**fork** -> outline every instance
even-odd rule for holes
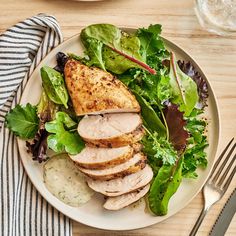
[[[195,236],[203,220],[211,206],[212,206],[221,199],[224,194],[228,188],[233,178],[236,171],[236,164],[234,167],[236,157],[236,153],[234,156],[232,155],[235,149],[236,145],[234,142],[233,146],[231,145],[235,139],[233,137],[231,140],[223,151],[214,165],[211,173],[203,189],[204,202],[204,206],[192,230],[189,235],[190,236]],[[223,158],[228,150],[230,150],[229,151],[225,158]],[[230,161],[230,157],[232,157],[231,159]],[[232,146],[231,148],[229,147]],[[226,164],[229,163],[228,165]]]

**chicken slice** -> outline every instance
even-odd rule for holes
[[[113,75],[101,69],[84,65],[78,61],[71,59],[69,59],[66,64],[64,69],[65,79],[66,85],[74,107],[75,112],[79,116],[87,114],[101,114],[105,113],[128,112],[140,112],[140,107],[135,97],[128,89],[124,84]]]
[[[141,153],[136,153],[132,158],[125,162],[116,166],[100,170],[96,170],[81,168],[83,167],[78,167],[81,172],[93,179],[98,180],[109,180],[125,176],[136,172],[144,168],[146,164],[146,157]]]
[[[110,196],[112,197],[121,195],[127,193],[132,192],[145,186],[151,181],[153,177],[153,173],[151,167],[148,165],[146,165],[145,168],[133,174],[123,177],[125,178],[120,178],[114,179],[107,181],[94,180],[90,178],[87,178],[87,182],[89,187],[95,191],[104,194],[102,195]]]
[[[149,190],[150,186],[149,184],[144,187],[134,192],[129,193],[122,195],[114,197],[108,197],[106,201],[103,206],[105,209],[110,210],[119,210],[137,201],[144,196]]]
[[[92,147],[86,146],[79,154],[75,155],[70,155],[70,158],[78,165],[85,168],[92,169],[103,169],[117,165],[123,163],[128,160],[132,157],[134,153],[134,149],[130,146],[127,146],[115,148],[102,148]]]
[[[135,113],[118,113],[116,114],[107,114],[101,115],[85,116],[80,122],[78,126],[78,132],[85,141],[98,147],[119,147],[124,146],[135,143],[141,140],[144,134],[144,130],[142,127],[142,121],[140,115]]]

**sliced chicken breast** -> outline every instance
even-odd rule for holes
[[[141,153],[136,153],[132,158],[125,162],[121,164],[117,165],[113,167],[108,168],[101,170],[95,170],[78,167],[81,172],[93,179],[98,180],[109,180],[121,177],[121,178],[125,176],[136,172],[144,168],[146,164],[146,157]]]
[[[115,114],[109,114],[90,116],[85,116],[80,122],[78,126],[78,132],[85,141],[98,147],[119,147],[135,143],[141,140],[144,134],[144,130],[142,127],[142,121],[140,115],[135,113],[119,113]]]
[[[131,192],[132,192],[145,186],[151,181],[153,177],[153,173],[151,167],[148,165],[146,165],[145,168],[133,174],[123,177],[125,178],[120,178],[114,179],[107,181],[94,180],[90,178],[87,178],[87,182],[89,187],[95,191],[107,196],[113,196],[111,197],[117,196]]]
[[[64,70],[65,80],[75,111],[78,116],[88,114],[101,114],[105,113],[128,112],[140,112],[140,107],[135,97],[121,81],[111,74],[101,69],[84,65],[78,61],[71,59],[69,59],[66,64]]]
[[[145,187],[138,190],[134,192],[129,193],[115,197],[111,197],[107,198],[107,199],[103,207],[108,210],[119,210],[137,201],[144,196],[149,190],[150,186],[149,184],[145,186]]]
[[[75,155],[70,155],[70,158],[78,165],[85,168],[92,169],[104,169],[108,167],[111,167],[115,165],[123,163],[128,160],[132,157],[134,153],[134,149],[130,146],[126,146],[117,148],[102,148],[92,147],[86,146],[79,154]]]

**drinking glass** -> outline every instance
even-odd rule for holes
[[[195,11],[201,26],[208,30],[208,31],[216,33],[220,35],[228,35],[236,32],[236,0],[195,0]]]

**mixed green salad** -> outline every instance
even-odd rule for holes
[[[205,134],[207,123],[201,116],[207,104],[208,90],[206,82],[189,62],[177,61],[173,52],[168,51],[161,37],[161,24],[151,25],[147,28],[140,28],[131,34],[123,31],[115,26],[108,24],[96,24],[84,28],[81,33],[80,39],[85,48],[85,56],[80,56],[73,54],[66,55],[61,52],[57,54],[57,66],[53,68],[47,66],[41,67],[42,91],[40,101],[36,106],[29,104],[25,106],[17,105],[6,117],[6,125],[15,135],[27,140],[26,145],[34,160],[41,162],[47,160],[47,150],[50,149],[57,153],[66,152],[70,154],[77,154],[86,146],[76,130],[78,123],[81,118],[76,116],[71,103],[64,80],[64,66],[69,57],[91,66],[98,67],[115,75],[132,91],[141,107],[141,113],[146,134],[142,140],[143,152],[147,155],[149,164],[154,172],[154,176],[148,196],[149,207],[155,215],[165,215],[168,211],[168,201],[177,190],[183,178],[197,178],[197,167],[206,168],[207,162],[205,148],[209,145]]]

